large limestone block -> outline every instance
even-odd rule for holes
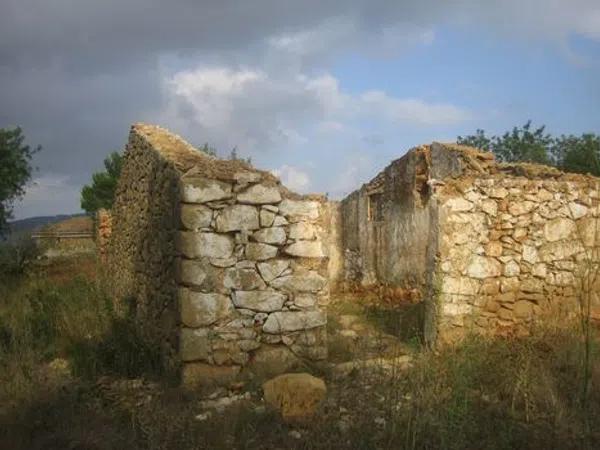
[[[574,221],[569,219],[563,218],[557,218],[547,222],[544,227],[544,236],[547,241],[553,242],[569,238],[573,233],[577,229]]]
[[[235,173],[233,178],[237,183],[241,184],[245,184],[256,183],[262,180],[262,176],[260,173],[247,171],[239,171]]]
[[[232,197],[232,188],[231,184],[217,180],[194,176],[195,177],[185,177],[182,181],[182,200],[187,203],[205,203],[211,201],[227,199]]]
[[[255,207],[247,205],[233,205],[222,210],[217,217],[216,222],[216,228],[218,232],[227,232],[241,230],[254,230],[259,228],[259,216],[258,211]]]
[[[500,276],[502,272],[502,266],[500,262],[493,258],[476,255],[473,255],[467,268],[467,274],[473,278],[481,279]]]
[[[281,311],[271,313],[263,325],[263,332],[271,334],[280,334],[284,333],[310,329],[327,325],[327,321],[325,313],[318,311]]]
[[[206,257],[227,259],[231,257],[234,247],[233,239],[231,237],[214,233],[190,232],[183,231],[179,233],[179,241],[178,239],[179,250],[188,258]]]
[[[223,269],[214,266],[204,259],[198,260],[193,260],[181,259],[179,266],[179,281],[184,284],[198,287],[202,290],[211,292],[218,291],[223,287]]]
[[[215,386],[213,385],[225,386],[235,380],[240,371],[240,366],[217,366],[204,363],[188,363],[183,365],[182,376],[182,382],[185,387],[194,388],[201,386]]]
[[[282,227],[272,227],[268,228],[264,228],[257,231],[253,234],[253,238],[258,242],[269,244],[280,245],[286,243],[287,237],[285,231]]]
[[[209,335],[209,331],[203,328],[199,329],[183,328],[180,335],[180,356],[183,361],[193,361],[206,360],[210,353],[211,349]]]
[[[228,296],[216,293],[206,293],[196,292],[186,288],[179,288],[179,297],[182,323],[187,327],[196,328],[210,325],[218,321],[228,318],[234,311],[233,305]]]
[[[289,232],[289,238],[296,240],[311,240],[315,237],[316,233],[316,229],[314,225],[304,222],[294,223],[294,224],[290,225]]]
[[[224,286],[227,288],[239,290],[246,290],[263,289],[266,287],[265,283],[256,270],[252,268],[230,268],[225,271],[224,282]]]
[[[211,224],[213,211],[209,208],[203,205],[189,204],[183,204],[181,207],[181,221],[184,227],[189,230],[195,231],[201,228],[205,228],[210,227]]]
[[[233,301],[236,307],[261,312],[269,312],[281,310],[286,299],[285,295],[276,291],[236,291],[233,296]]]
[[[277,247],[268,244],[258,243],[248,243],[245,247],[245,255],[248,260],[261,261],[273,258],[277,255],[278,249]]]
[[[268,283],[278,277],[288,268],[290,264],[289,260],[278,259],[274,259],[269,261],[263,262],[257,264],[258,269],[263,279]]]
[[[284,252],[292,256],[310,258],[321,258],[326,256],[323,249],[322,243],[319,241],[298,241],[284,248]]]
[[[263,384],[263,389],[265,401],[269,406],[279,412],[284,420],[291,423],[296,422],[304,422],[310,420],[316,413],[318,408],[324,399],[327,391],[325,383],[323,380],[306,373],[298,373],[296,374],[287,374],[281,375],[268,381]]]
[[[279,203],[281,200],[281,195],[277,186],[268,186],[261,184],[257,184],[250,187],[237,195],[237,201],[241,203],[258,204]]]
[[[304,201],[284,199],[279,205],[279,213],[293,221],[298,221],[303,219],[314,220],[319,217],[319,203],[315,201]]]
[[[314,271],[310,271],[302,274],[284,276],[275,279],[270,284],[277,289],[294,292],[317,292],[323,289],[327,284],[327,280],[316,272]]]

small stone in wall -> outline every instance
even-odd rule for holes
[[[234,174],[233,178],[236,182],[240,184],[248,184],[260,182],[262,178],[261,174],[257,172],[245,171],[239,171]]]
[[[269,312],[281,310],[286,299],[286,296],[276,291],[236,291],[233,296],[233,301],[236,307],[248,309],[260,312]]]
[[[260,204],[279,203],[281,200],[281,195],[277,186],[267,186],[262,184],[258,184],[250,187],[237,195],[237,201],[241,203],[256,204]]]
[[[512,260],[508,262],[507,262],[504,267],[504,275],[508,277],[513,277],[519,275],[520,271],[520,267],[518,263],[516,261]]]
[[[492,258],[476,255],[471,258],[471,259],[469,264],[467,268],[467,273],[470,277],[482,279],[487,278],[500,276],[502,272],[502,268],[501,263]]]
[[[288,268],[290,264],[290,260],[279,259],[258,263],[257,267],[263,279],[268,283],[278,277]]]
[[[252,236],[255,241],[263,243],[270,244],[280,245],[286,243],[287,237],[285,231],[282,227],[272,227],[268,228],[264,228],[257,231]]]
[[[266,287],[265,283],[254,268],[243,269],[237,268],[230,268],[225,271],[224,281],[223,282],[225,287],[230,289],[245,290],[263,289]]]
[[[204,293],[192,291],[186,288],[179,288],[179,297],[181,308],[181,320],[184,325],[193,328],[206,326],[228,317],[233,313],[233,306],[229,297],[216,293]]]
[[[257,261],[267,260],[273,258],[277,255],[278,249],[277,247],[268,244],[258,243],[248,243],[245,247],[245,255],[247,259]]]
[[[274,220],[272,226],[284,226],[289,224],[289,222],[283,216],[277,215]]]
[[[193,232],[180,232],[178,242],[179,249],[186,257],[190,258],[207,257],[228,259],[232,254],[234,245],[232,239],[228,236],[220,235],[215,233]]]
[[[287,218],[291,219],[295,222],[303,219],[314,220],[319,217],[319,203],[315,201],[305,201],[284,199],[279,205],[279,212]]]
[[[501,243],[497,241],[492,241],[485,245],[485,254],[488,256],[497,257],[502,255],[503,248]]]
[[[213,211],[208,207],[201,205],[182,204],[181,209],[181,222],[186,229],[194,231],[204,228],[210,227],[211,224]]]
[[[180,354],[182,361],[207,360],[211,350],[208,330],[203,328],[199,329],[183,328],[180,335]]]
[[[321,258],[326,256],[323,250],[323,247],[320,241],[299,241],[287,246],[284,250],[284,252],[292,256],[300,257],[313,258]]]
[[[271,334],[278,334],[309,329],[317,327],[325,326],[327,322],[326,315],[320,311],[302,311],[294,312],[282,311],[271,313],[263,326],[263,332]]]
[[[573,234],[576,229],[576,225],[572,220],[564,218],[557,218],[546,223],[544,227],[544,236],[547,241],[553,242],[569,238]]]
[[[317,303],[317,299],[315,295],[303,293],[301,294],[296,294],[294,297],[294,304],[299,307],[302,308],[310,308],[314,307]]]
[[[246,205],[234,205],[228,207],[221,211],[216,220],[216,228],[218,232],[227,232],[241,230],[254,230],[259,228],[259,218],[257,209],[255,207]]]
[[[276,216],[276,214],[272,212],[265,209],[261,209],[260,214],[260,223],[261,227],[270,227],[272,226]]]
[[[514,305],[513,309],[513,313],[515,317],[522,319],[527,319],[531,317],[533,313],[533,304],[528,301],[517,301]]]
[[[228,183],[222,182],[217,180],[194,176],[192,177],[184,177],[182,180],[182,201],[189,203],[204,203],[217,200],[227,199],[232,197],[232,186]]]
[[[294,275],[284,276],[277,278],[270,283],[275,288],[291,292],[317,292],[324,288],[327,284],[327,280],[316,272],[314,271],[308,271],[310,272]]]
[[[568,205],[571,215],[571,217],[576,220],[581,218],[587,215],[588,211],[587,207],[578,203],[572,202]]]
[[[445,206],[449,208],[453,212],[464,212],[472,210],[474,206],[471,202],[461,197],[452,198],[445,202]]]

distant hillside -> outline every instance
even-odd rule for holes
[[[62,215],[48,216],[38,216],[9,222],[9,238],[13,238],[25,233],[29,233],[42,227],[73,218],[86,217],[86,214],[73,214],[69,215],[61,214]]]

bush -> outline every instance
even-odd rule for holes
[[[0,276],[9,276],[22,274],[30,263],[36,259],[40,254],[39,249],[34,239],[29,235],[25,235],[14,241],[0,242]]]

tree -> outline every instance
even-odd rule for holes
[[[31,161],[34,154],[41,150],[41,145],[33,148],[28,145],[24,145],[24,137],[21,127],[0,129],[0,234],[3,234],[7,229],[8,220],[12,217],[13,205],[15,200],[22,198],[25,192],[25,187],[27,183],[31,178],[32,170]]]
[[[550,149],[554,141],[551,135],[545,133],[545,125],[535,129],[531,130],[531,121],[529,121],[521,127],[515,127],[509,132],[504,133],[502,136],[493,136],[488,138],[483,130],[478,129],[475,135],[465,136],[467,137],[458,136],[457,141],[460,144],[473,146],[485,150],[492,151],[500,161],[509,162],[531,162],[543,164],[548,164],[552,163],[550,156]]]
[[[600,136],[588,133],[579,137],[572,135],[567,136],[563,135],[555,140],[551,151],[554,159],[557,166],[566,171],[580,173],[589,173],[596,176],[600,176]]]
[[[113,205],[115,193],[123,162],[123,158],[121,154],[117,152],[112,152],[104,161],[105,171],[94,173],[92,177],[92,184],[83,186],[81,193],[81,208],[91,214],[101,208],[110,209]]]
[[[211,146],[207,143],[206,143],[202,146],[197,148],[199,150],[210,156],[217,157],[217,150],[213,147]]]

